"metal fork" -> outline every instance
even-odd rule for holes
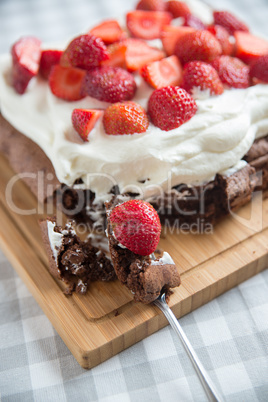
[[[195,352],[183,330],[178,321],[176,317],[171,310],[166,302],[166,296],[163,292],[153,303],[163,312],[169,323],[176,333],[181,341],[184,348],[193,365],[196,372],[203,387],[205,391],[209,401],[218,402],[222,402],[223,400],[215,386],[206,371]]]

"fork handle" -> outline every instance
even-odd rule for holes
[[[153,302],[163,312],[169,323],[174,330],[177,334],[182,343],[185,350],[192,363],[202,385],[205,391],[209,401],[218,402],[222,402],[223,400],[213,383],[195,352],[183,330],[174,314],[167,304],[165,300],[165,295],[162,295],[161,300],[158,299]]]

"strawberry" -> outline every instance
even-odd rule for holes
[[[140,200],[132,199],[117,206],[113,209],[110,215],[110,221],[115,239],[122,245],[136,254],[146,256],[154,252],[159,242],[161,230],[161,226],[158,214],[150,203]]]
[[[43,50],[41,54],[39,70],[39,72],[42,76],[44,79],[48,79],[51,69],[55,64],[59,64],[63,52],[60,50]]]
[[[85,96],[82,92],[82,86],[86,72],[80,69],[72,67],[64,67],[60,65],[54,65],[51,70],[49,77],[49,85],[51,90],[54,95],[58,97],[67,101],[75,101],[81,99]]]
[[[260,56],[250,67],[250,74],[251,78],[256,79],[262,82],[268,83],[268,54],[266,55]]]
[[[214,24],[224,26],[222,27],[226,28],[230,35],[233,35],[235,31],[240,31],[249,32],[249,30],[245,23],[241,21],[234,15],[231,12],[227,11],[214,11],[213,14],[214,20]]]
[[[214,60],[211,64],[216,70],[223,84],[228,87],[241,88],[246,88],[250,85],[249,72],[249,67],[237,58],[229,56],[223,55]]]
[[[169,86],[159,89],[155,90],[151,95],[148,102],[148,113],[151,119],[153,124],[163,130],[168,131],[176,128],[186,122],[195,114],[197,110],[197,106],[193,98],[183,89],[179,87]]]
[[[137,3],[136,8],[137,10],[154,11],[165,11],[165,2],[162,0],[141,0]]]
[[[183,26],[185,26],[194,28],[198,30],[204,30],[206,29],[206,25],[201,21],[201,19],[194,15],[190,14],[186,14],[184,18],[184,21]]]
[[[37,75],[39,67],[39,63],[41,55],[41,44],[40,40],[36,38],[31,36],[26,36],[28,37],[23,37],[13,44],[11,49],[12,61],[12,80],[14,89],[20,94],[22,94],[25,92],[30,80]]]
[[[188,33],[179,38],[176,43],[175,48],[175,55],[180,59],[183,64],[189,61],[199,60],[207,62],[211,61],[221,54],[222,50],[221,46],[217,39],[211,33],[206,30],[197,31]]]
[[[170,13],[158,11],[150,11],[137,10],[127,13],[126,20],[127,26],[132,36],[139,38],[148,40],[153,39],[159,38],[162,30],[163,26],[170,24],[172,18]]]
[[[126,57],[126,66],[129,71],[135,71],[139,69],[144,65],[154,61],[160,60],[165,57],[165,53],[161,50],[150,46],[143,41],[138,39],[130,38],[122,42],[127,46]]]
[[[113,103],[132,99],[135,93],[136,89],[136,83],[132,74],[122,68],[118,67],[103,66],[87,71],[83,87],[84,93],[99,100]]]
[[[103,114],[103,111],[99,110],[91,109],[74,109],[72,113],[72,123],[74,128],[83,140],[83,141],[88,142],[88,138],[89,134],[92,130],[94,127],[96,123]]]
[[[183,81],[181,86],[188,92],[192,94],[193,88],[198,87],[201,91],[209,89],[211,95],[218,95],[223,93],[223,85],[219,77],[217,72],[211,65],[201,61],[191,61],[185,65],[183,72]]]
[[[125,38],[126,36],[126,32],[122,29],[117,21],[118,20],[105,20],[100,24],[96,26],[88,32],[96,37],[97,37],[101,38],[106,45],[119,41]]]
[[[144,109],[138,104],[134,102],[129,101],[125,102],[116,103],[111,105],[105,110],[103,120],[104,127],[107,134],[118,135],[129,134],[142,133],[146,131],[149,125],[149,120],[147,115]]]
[[[72,40],[69,44],[64,52],[62,57],[64,66],[68,66],[69,62],[71,66],[85,69],[89,69],[100,65],[100,62],[109,58],[106,47],[103,41],[91,34],[85,34],[77,37]]]
[[[184,17],[189,14],[191,14],[191,12],[188,6],[185,2],[176,0],[171,0],[173,1],[167,1],[166,6],[166,11],[170,12],[171,13],[173,18]]]
[[[260,38],[245,32],[234,32],[234,36],[236,40],[236,45],[235,56],[239,58],[243,61],[248,64],[256,60],[263,55],[268,54],[268,40]]]
[[[101,66],[106,66],[119,67],[126,68],[126,55],[127,47],[125,43],[123,42],[118,42],[107,46],[107,50],[109,57],[110,58],[101,62]]]
[[[169,85],[173,85],[175,86],[180,84],[182,79],[182,67],[180,62],[177,57],[174,55],[163,59],[159,61],[156,61],[142,67],[140,71],[141,75],[147,83],[156,89],[164,87]]]
[[[232,55],[234,51],[234,46],[230,41],[230,36],[227,30],[223,27],[219,25],[212,25],[208,27],[207,26],[207,30],[213,34],[219,42],[222,48],[222,54],[225,55]]]
[[[194,28],[190,27],[175,26],[171,25],[167,25],[163,27],[161,34],[161,39],[163,47],[167,55],[173,55],[175,51],[175,45],[179,38],[187,33],[196,31]]]

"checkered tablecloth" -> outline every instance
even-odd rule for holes
[[[179,341],[171,329],[167,327],[95,368],[86,371],[80,367],[0,250],[0,401],[105,401],[109,402],[160,401],[206,401],[205,396],[193,369]],[[258,275],[190,314],[180,319],[182,327],[211,377],[227,401],[268,401],[268,274],[267,270]],[[136,1],[116,0],[0,0],[0,53],[9,51],[10,46],[20,35],[31,34],[36,35],[44,41],[60,41],[83,31],[94,21],[122,14],[133,7]],[[243,1],[220,0],[212,2],[218,9],[230,9],[237,13],[257,31],[268,36],[268,27],[267,23],[268,11],[267,0]]]

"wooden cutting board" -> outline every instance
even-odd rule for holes
[[[43,206],[38,204],[35,198],[22,181],[17,181],[13,189],[12,196],[13,204],[12,209],[7,201],[5,192],[7,184],[14,175],[5,158],[0,155],[0,214],[1,218],[0,235],[0,246],[47,316],[61,337],[82,367],[91,368],[111,357],[168,324],[165,318],[156,307],[133,302],[131,293],[117,281],[110,283],[92,283],[87,296],[75,295],[67,297],[62,293],[63,285],[52,278],[47,269],[48,260],[42,244],[38,221],[43,215]],[[171,254],[181,274],[182,284],[171,297],[169,304],[177,317],[183,316],[264,269],[268,267],[268,198],[264,202],[258,193],[250,204],[241,209],[238,214],[225,219],[216,226],[212,234],[194,234],[178,233],[165,230],[159,246]],[[35,209],[38,213],[26,215],[19,214],[14,208],[28,210]]]

